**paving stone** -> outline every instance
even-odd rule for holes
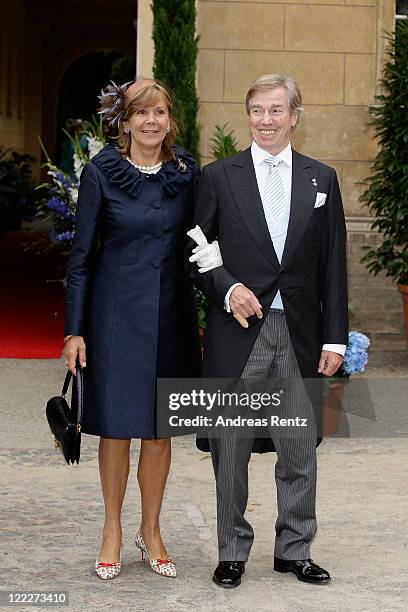
[[[177,563],[179,576],[174,580],[157,576],[139,559],[133,540],[140,521],[140,505],[136,478],[138,442],[132,444],[130,478],[123,511],[124,542],[123,571],[117,579],[104,583],[94,575],[93,566],[100,541],[103,513],[97,462],[97,438],[83,436],[82,460],[79,466],[66,466],[58,451],[54,449],[44,414],[45,401],[59,391],[64,377],[63,363],[59,360],[0,360],[0,441],[1,565],[0,572],[1,590],[68,590],[70,598],[69,610],[90,612],[99,610],[176,611],[301,611],[371,612],[375,610],[405,610],[407,598],[405,573],[406,559],[406,480],[407,445],[403,437],[343,439],[337,438],[326,439],[319,448],[319,472],[317,506],[319,530],[312,549],[313,558],[331,571],[333,579],[324,589],[302,584],[294,576],[273,573],[272,565],[276,496],[274,481],[274,455],[253,456],[250,466],[250,496],[247,513],[255,529],[255,541],[242,586],[232,592],[220,589],[210,581],[217,561],[215,491],[210,457],[196,450],[192,436],[173,440],[173,460],[161,518],[163,537]],[[408,367],[371,368],[371,376],[388,379],[392,391],[379,409],[385,422],[395,414],[399,385],[408,372]]]

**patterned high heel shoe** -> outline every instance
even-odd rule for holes
[[[150,566],[153,571],[161,575],[169,577],[177,577],[176,567],[174,562],[171,558],[163,559],[152,559],[141,535],[139,530],[136,536],[135,541],[136,546],[140,549],[141,553],[141,559],[144,560],[144,554],[148,555],[146,561],[149,561]]]
[[[119,575],[121,570],[121,549],[120,552],[120,557],[118,562],[112,563],[103,562],[99,562],[99,553],[95,562],[95,569],[96,573],[100,579],[105,580],[113,579]],[[123,544],[120,548],[122,549]]]

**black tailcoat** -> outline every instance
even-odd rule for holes
[[[205,166],[200,179],[193,223],[201,227],[209,242],[218,238],[224,265],[203,274],[198,273],[196,264],[189,267],[192,279],[210,300],[203,366],[203,377],[238,378],[242,372],[264,320],[253,316],[249,318],[249,328],[244,330],[224,308],[224,299],[228,290],[234,283],[241,282],[255,293],[266,314],[279,288],[281,294],[290,335],[301,373],[304,378],[316,377],[322,346],[327,343],[348,344],[346,248],[346,229],[341,197],[335,169],[293,151],[291,207],[287,236],[281,264],[279,264],[268,229],[258,188],[250,148],[233,156]],[[317,192],[327,193],[325,206],[314,208]],[[189,255],[194,245],[190,242],[188,249]]]

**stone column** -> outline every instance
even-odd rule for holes
[[[150,79],[153,75],[154,47],[152,36],[153,18],[151,7],[150,9],[151,0],[138,0],[137,34],[137,77],[142,76]]]

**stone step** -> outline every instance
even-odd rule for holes
[[[403,314],[399,311],[395,311],[379,307],[377,308],[361,308],[350,310],[350,330],[354,329],[365,333],[368,331],[379,331],[403,334],[404,332]]]
[[[383,288],[368,286],[364,286],[362,287],[350,287],[349,292],[349,302],[354,310],[358,310],[361,308],[373,308],[392,309],[395,311],[402,311],[402,301],[399,293],[395,287],[383,287]]]
[[[398,368],[404,367],[408,367],[408,351],[389,351],[391,350],[384,351],[380,350],[376,351],[371,351],[371,348],[369,351],[369,358],[368,365],[373,367],[394,366]]]
[[[370,351],[386,351],[401,352],[408,351],[407,341],[405,335],[406,334],[380,331],[368,331],[366,335],[370,338]]]
[[[382,317],[374,318],[369,318],[368,317],[358,320],[351,317],[349,325],[350,331],[360,331],[363,333],[373,333],[378,332],[395,334],[404,335],[404,328],[402,323],[398,317],[389,317],[387,321],[380,318]]]
[[[351,291],[355,289],[367,287],[372,287],[377,288],[380,292],[382,289],[389,290],[393,290],[399,296],[399,292],[395,282],[390,279],[386,279],[382,277],[364,274],[365,273],[360,273],[356,274],[348,274],[348,286]]]

